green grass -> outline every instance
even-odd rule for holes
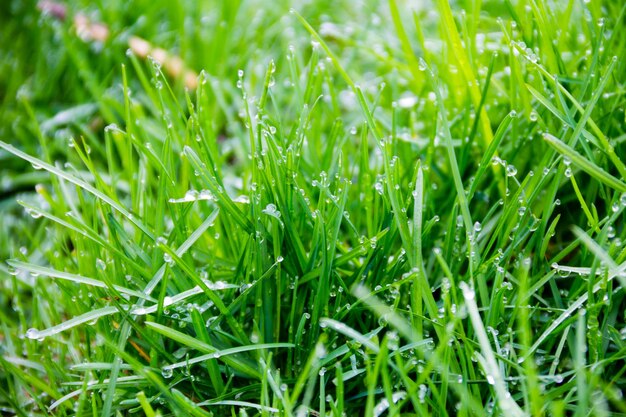
[[[422,3],[362,1],[268,2],[69,1],[66,21],[39,12],[35,2],[10,0],[0,7],[0,415],[295,416],[595,416],[626,415],[626,114],[626,7],[616,1],[437,1]],[[195,90],[165,67],[128,50],[130,36],[138,36],[176,56],[200,76]],[[81,13],[108,26],[111,36],[104,42],[85,41],[76,35],[71,16]]]

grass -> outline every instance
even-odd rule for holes
[[[42,12],[33,1],[7,1],[0,6],[0,343],[0,408],[2,415],[385,416],[589,416],[626,415],[626,245],[626,167],[625,163],[626,7],[615,1],[430,2],[412,6],[402,2],[266,2],[259,0],[223,2],[67,1],[65,17]],[[109,32],[103,41],[76,32],[75,15],[105,24]],[[137,39],[149,41],[149,53],[142,53]]]

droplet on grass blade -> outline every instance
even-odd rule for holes
[[[31,328],[26,331],[25,335],[28,339],[41,341],[44,339],[41,335],[41,332],[38,330],[34,328]]]
[[[173,375],[173,369],[168,367],[164,367],[161,372],[163,377],[167,379],[171,378]]]

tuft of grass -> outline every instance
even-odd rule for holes
[[[258,0],[216,2],[65,2],[63,19],[33,2],[11,0],[0,5],[0,383],[0,409],[2,415],[295,416],[467,416],[626,415],[626,298],[626,163],[626,75],[625,6],[615,2],[451,2],[440,0],[412,5],[401,2],[265,2]],[[106,25],[109,35],[100,41],[76,32],[75,15]],[[151,57],[128,48],[130,39],[149,41]]]

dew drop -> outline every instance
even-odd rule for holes
[[[106,269],[106,264],[103,260],[98,258],[96,261],[96,265],[97,269],[102,270],[100,271],[105,271]]]
[[[517,169],[514,165],[510,164],[508,164],[506,168],[506,175],[509,177],[514,177],[517,173]]]
[[[425,61],[421,56],[418,61],[418,68],[420,71],[424,71],[427,69],[427,65]]]
[[[25,336],[30,339],[35,340],[43,340],[43,338],[41,336],[41,332],[38,330],[34,328],[31,328],[26,331]]]

